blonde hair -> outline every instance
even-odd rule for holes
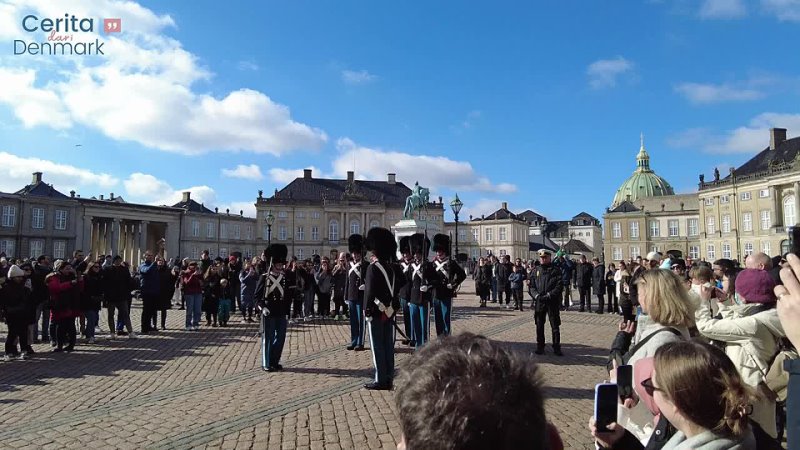
[[[647,313],[656,323],[667,326],[684,326],[689,327],[694,324],[694,315],[691,306],[691,301],[681,279],[670,270],[658,269],[652,269],[644,272],[637,282],[639,286],[646,286],[643,293],[640,288],[639,295],[647,306]]]
[[[752,411],[752,404],[757,398],[756,393],[742,381],[740,374],[727,355],[720,349],[711,345],[690,341],[678,341],[664,344],[656,351],[654,360],[655,376],[660,390],[665,394],[681,413],[694,423],[717,434],[740,438],[749,428],[749,415]]]

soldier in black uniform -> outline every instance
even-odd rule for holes
[[[359,234],[353,234],[348,239],[348,247],[353,259],[349,267],[345,289],[345,296],[350,312],[349,316],[351,331],[351,344],[347,346],[347,350],[364,351],[364,318],[363,314],[365,281],[368,264],[363,258],[363,237]]]
[[[430,240],[421,233],[416,233],[409,238],[414,260],[411,265],[410,282],[410,300],[409,307],[412,326],[412,339],[415,343],[415,348],[419,350],[429,339],[430,305],[432,301],[433,288],[432,283],[437,277],[432,263],[427,259],[430,247]]]
[[[552,336],[554,355],[563,356],[560,346],[560,307],[562,287],[562,272],[552,264],[550,251],[541,248],[538,253],[541,264],[533,270],[530,276],[530,293],[533,298],[532,305],[536,327],[537,349],[535,353],[540,355],[544,353],[545,344],[544,329],[545,320],[548,316],[552,332]]]
[[[410,236],[404,236],[399,241],[399,250],[401,254],[401,258],[400,263],[406,283],[404,285],[399,294],[403,315],[404,332],[407,339],[403,341],[404,345],[414,346],[411,328],[411,320],[409,308],[410,290],[412,255],[410,244]]]
[[[452,300],[458,287],[466,279],[466,272],[455,261],[450,260],[450,236],[443,234],[435,234],[433,241],[433,249],[437,256],[433,262],[436,275],[434,282],[435,293],[433,303],[435,323],[437,336],[447,336],[451,334],[451,320]]]
[[[364,386],[368,390],[391,390],[393,385],[394,365],[395,313],[400,307],[398,294],[405,282],[401,267],[396,261],[397,244],[391,232],[384,228],[376,227],[368,230],[365,247],[374,254],[374,261],[367,268],[364,298],[365,304],[364,311],[367,318],[370,341],[376,372],[374,381]]]
[[[265,251],[268,267],[268,271],[260,276],[256,286],[255,295],[258,305],[261,310],[262,350],[262,368],[269,372],[281,370],[280,360],[285,341],[289,311],[296,287],[295,273],[284,269],[288,250],[284,244],[271,244]]]

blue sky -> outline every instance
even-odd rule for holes
[[[769,127],[788,127],[790,137],[800,134],[800,115],[796,107],[800,90],[800,61],[792,56],[800,23],[800,2],[780,0],[629,1],[621,2],[365,2],[229,2],[221,12],[218,1],[155,2],[0,0],[0,103],[0,156],[7,161],[0,171],[0,190],[19,189],[37,168],[62,191],[76,190],[84,196],[114,193],[132,201],[160,204],[175,201],[186,188],[207,204],[250,212],[259,188],[270,194],[310,166],[316,175],[342,177],[354,166],[358,177],[383,178],[390,171],[409,186],[417,180],[448,200],[457,192],[465,204],[463,215],[490,213],[506,200],[512,210],[534,209],[554,220],[565,220],[584,210],[600,218],[617,188],[634,169],[641,131],[654,169],[680,192],[692,192],[700,174],[739,165],[767,145]],[[85,18],[121,17],[122,33],[73,33],[76,40],[106,41],[105,56],[13,55],[13,41],[42,42],[47,33],[24,33],[20,24],[25,14],[56,18],[68,13]]]

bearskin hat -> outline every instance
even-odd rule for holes
[[[363,254],[364,248],[364,240],[362,235],[358,234],[351,234],[348,239],[348,250],[350,254],[355,252]]]
[[[288,249],[286,245],[282,244],[270,244],[264,252],[266,259],[267,264],[270,260],[274,263],[281,263],[285,264],[287,261]]]
[[[379,227],[375,227],[368,231],[365,243],[365,248],[370,251],[380,260],[386,261],[395,259],[397,248],[397,244],[394,236],[389,229]]]
[[[405,253],[412,254],[414,253],[410,244],[410,236],[405,236],[399,239],[399,250],[401,254]]]
[[[422,254],[424,258],[427,257],[431,246],[430,239],[420,232],[410,236],[411,245],[412,249],[412,254],[416,255],[418,253]]]
[[[450,256],[450,237],[445,234],[435,234],[433,241],[433,251],[436,252],[443,251],[446,255]]]

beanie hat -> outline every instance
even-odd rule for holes
[[[62,265],[64,264],[64,260],[60,259],[59,259],[55,261],[53,265],[53,270],[54,272],[58,272],[60,270]]]
[[[775,283],[773,279],[767,271],[756,269],[744,269],[736,276],[735,283],[735,292],[747,303],[755,303],[766,304],[775,302],[776,298],[774,294]]]
[[[12,265],[9,270],[8,273],[8,278],[21,277],[25,275],[23,271],[20,267],[16,265]]]

